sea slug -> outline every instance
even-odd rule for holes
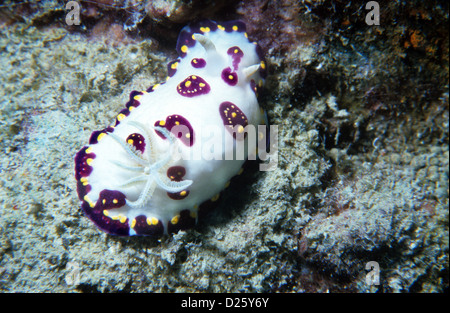
[[[132,91],[125,108],[120,111],[112,124],[104,129],[92,133],[88,144],[75,155],[75,177],[82,210],[100,229],[108,233],[121,236],[140,235],[160,236],[191,227],[195,224],[203,203],[217,200],[220,191],[227,187],[231,178],[239,173],[247,157],[255,154],[258,139],[251,130],[264,122],[264,115],[257,102],[257,91],[263,85],[266,72],[266,65],[258,44],[249,41],[244,23],[239,21],[217,23],[209,20],[193,25],[187,26],[181,31],[177,43],[178,58],[168,64],[168,77],[166,82],[152,86],[145,91]]]

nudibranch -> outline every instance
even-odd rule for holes
[[[180,58],[168,63],[168,79],[163,83],[152,86],[145,91],[132,91],[125,108],[121,110],[112,124],[104,129],[92,133],[88,144],[75,155],[75,177],[82,210],[100,229],[110,234],[122,236],[141,235],[160,236],[189,228],[196,224],[199,213],[206,204],[216,201],[221,191],[228,186],[231,178],[239,173],[246,159],[256,150],[258,138],[247,136],[247,126],[264,124],[264,114],[257,101],[257,92],[264,82],[266,66],[261,50],[257,44],[248,40],[245,24],[240,21],[217,23],[209,20],[182,28],[176,48]],[[245,146],[243,158],[228,158],[237,151],[238,142]]]

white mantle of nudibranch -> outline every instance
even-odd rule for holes
[[[160,236],[193,226],[204,203],[217,200],[219,193],[228,186],[230,179],[239,173],[249,153],[256,151],[257,141],[247,130],[253,126],[257,131],[257,125],[264,124],[264,117],[257,100],[257,89],[262,86],[265,73],[265,64],[257,45],[249,41],[242,22],[236,21],[219,24],[208,20],[198,25],[185,27],[180,34],[177,45],[180,58],[168,64],[168,78],[166,82],[153,86],[142,92],[133,91],[125,108],[120,112],[112,125],[100,131],[93,132],[88,145],[82,148],[75,157],[75,174],[78,185],[78,193],[83,211],[100,229],[115,235],[147,235]],[[245,147],[242,158],[226,159],[240,146]]]

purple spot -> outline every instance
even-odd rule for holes
[[[256,84],[255,80],[252,79],[250,82],[250,86],[253,92],[257,95],[258,89],[258,88]]]
[[[193,129],[188,120],[183,117],[179,115],[171,115],[166,118],[166,128],[178,138],[187,146],[192,146],[194,141],[194,134]]]
[[[98,136],[102,133],[107,133],[103,130],[101,131],[94,131],[92,132],[89,140],[89,144],[97,144],[98,142]]]
[[[209,93],[210,89],[209,85],[205,80],[198,76],[194,75],[190,75],[177,86],[177,90],[180,95],[187,97],[191,97],[198,96],[200,95]]]
[[[95,153],[86,153],[87,146],[85,146],[76,154],[75,159],[75,177],[77,181],[77,193],[80,200],[83,200],[84,196],[92,190],[91,186],[79,180],[83,177],[88,177],[92,172],[93,168],[87,164],[87,159],[95,159]]]
[[[123,118],[124,115],[125,117],[129,115],[130,113],[130,111],[126,108],[124,109],[122,109],[119,113],[119,114],[116,118],[115,124],[114,127],[115,127],[120,124],[120,122]]]
[[[233,72],[232,71],[230,67],[223,69],[221,76],[224,81],[229,85],[231,86],[235,86],[237,84],[238,80],[238,78],[237,73]]]
[[[93,169],[87,162],[88,159],[93,159],[97,156],[93,153],[86,153],[86,151],[89,147],[85,146],[76,154],[75,159],[75,176],[76,180],[80,180],[83,177],[87,177],[91,174]]]
[[[168,232],[169,234],[173,233],[177,233],[180,230],[185,230],[191,228],[196,225],[195,224],[195,218],[194,218],[190,215],[190,211],[186,209],[180,212],[180,216],[177,224],[172,224],[169,220],[168,225]]]
[[[243,51],[239,48],[240,47],[235,46],[228,49],[227,54],[231,56],[233,60],[232,64],[235,71],[238,69],[239,64],[241,60],[244,55]]]
[[[167,171],[167,175],[170,180],[178,182],[182,180],[186,173],[186,169],[182,166],[171,166]]]
[[[231,32],[235,31],[240,32],[245,32],[246,30],[246,26],[244,22],[237,20],[233,21],[225,22],[221,24],[225,29],[226,32]]]
[[[103,231],[112,235],[125,236],[129,236],[129,230],[128,221],[122,224],[119,220],[114,220],[104,215],[102,211],[96,211],[90,207],[86,201],[83,201],[81,207],[86,216],[93,221],[96,226]]]
[[[105,189],[100,192],[99,197],[97,201],[96,208],[103,211],[103,210],[107,210],[116,208],[120,208],[126,204],[126,196],[122,192],[115,190],[109,190]]]
[[[146,144],[143,135],[142,135],[138,133],[133,133],[128,136],[126,140],[127,143],[135,147],[135,149],[141,152],[142,153],[144,153]]]
[[[92,132],[90,137],[89,142],[90,145],[97,144],[98,142],[99,135],[103,133],[105,134],[114,132],[114,128],[110,126],[108,126],[108,127],[100,131],[94,131]]]
[[[92,187],[88,184],[86,185],[82,183],[82,182],[78,180],[77,183],[77,192],[79,200],[83,200],[86,194],[87,195],[92,189]]]
[[[176,49],[179,55],[183,58],[186,56],[187,49],[195,45],[196,41],[192,38],[193,32],[191,32],[189,28],[184,28],[180,33],[177,42]]]
[[[176,73],[178,64],[180,61],[180,59],[176,59],[176,60],[169,62],[167,66],[168,76],[171,77]]]
[[[206,65],[206,61],[202,58],[193,58],[191,61],[191,65],[195,68],[204,68]]]
[[[109,190],[102,190],[99,195],[99,198],[93,208],[89,205],[89,203],[84,200],[81,206],[84,212],[94,223],[98,227],[102,230],[112,235],[125,236],[129,236],[129,228],[128,219],[123,223],[118,220],[114,220],[104,214],[104,210],[107,210],[124,206],[126,202],[124,194],[119,191]]]
[[[263,51],[261,47],[257,44],[256,46],[256,50],[255,50],[260,60],[261,61],[265,63],[266,63],[265,60]],[[267,74],[267,73],[266,69],[264,69],[260,68],[259,71],[260,75],[262,78],[266,78]]]
[[[224,124],[226,128],[233,136],[237,140],[243,140],[247,133],[243,131],[248,124],[247,116],[234,104],[230,102],[222,102],[219,108],[219,112]]]
[[[165,121],[160,120],[155,122],[154,126],[164,127],[178,138],[187,146],[192,146],[194,142],[194,132],[192,127],[188,120],[180,115],[172,115],[167,117]],[[155,130],[158,135],[163,139],[168,139],[160,131]]]
[[[143,92],[137,91],[136,92],[135,90],[130,93],[129,100],[126,104],[126,108],[128,109],[131,107],[129,106],[137,107],[141,104],[140,103],[139,101],[134,99],[134,97],[139,95],[143,95]]]
[[[209,28],[211,32],[212,31],[216,31],[217,29],[217,24],[214,22],[210,20],[203,20],[202,22],[196,23],[193,24],[188,27],[189,28],[191,33],[202,33],[204,32],[200,29],[203,28]]]
[[[167,192],[167,194],[171,199],[176,200],[182,200],[186,198],[189,194],[189,190],[183,190],[183,191],[175,193],[171,193]]]
[[[165,82],[162,83],[150,86],[146,91],[146,92],[150,93],[155,91],[156,89],[157,88],[161,85],[165,84]]]
[[[259,56],[260,61],[265,61],[264,54],[263,50],[262,49],[259,44],[256,44],[255,46],[255,50],[257,54],[258,58]]]
[[[209,20],[205,20],[199,23],[202,24],[199,26],[203,27],[207,28],[206,27],[210,28],[210,31],[216,31],[217,29],[217,23],[213,21]]]
[[[157,127],[161,127],[165,128],[165,121],[163,120],[159,120],[155,122],[154,126]],[[155,129],[156,134],[161,137],[161,138],[165,140],[166,139],[167,139],[163,133]]]
[[[144,215],[140,215],[135,218],[135,223],[133,228],[136,233],[136,234],[141,235],[153,236],[158,237],[162,236],[164,231],[164,227],[161,221],[159,219],[156,225],[149,225],[147,221],[147,217]]]
[[[182,181],[182,179],[186,172],[185,168],[181,166],[172,166],[174,167],[170,167],[167,171],[167,175],[168,177],[171,181],[175,181],[177,182]],[[167,194],[171,199],[176,200],[181,200],[185,198],[189,195],[189,190],[183,190],[183,191],[175,193],[171,193],[167,192]]]

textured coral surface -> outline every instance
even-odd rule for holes
[[[448,136],[448,3],[439,1],[380,1],[380,26],[370,26],[365,23],[367,11],[361,2],[343,1],[81,1],[81,25],[65,25],[65,1],[5,1],[0,6],[0,149],[0,291],[7,292],[412,292],[440,292],[448,290],[448,175],[449,159]],[[109,124],[127,101],[130,90],[143,90],[166,79],[166,63],[174,59],[177,33],[186,23],[203,18],[222,20],[241,19],[247,23],[249,37],[261,44],[267,59],[269,74],[260,102],[267,111],[270,123],[279,126],[278,163],[274,171],[262,172],[253,163],[228,189],[215,209],[192,230],[161,239],[113,237],[99,231],[82,213],[79,207],[73,170],[73,157],[88,139],[91,132]],[[367,284],[366,263],[376,261],[381,269],[380,285]]]

